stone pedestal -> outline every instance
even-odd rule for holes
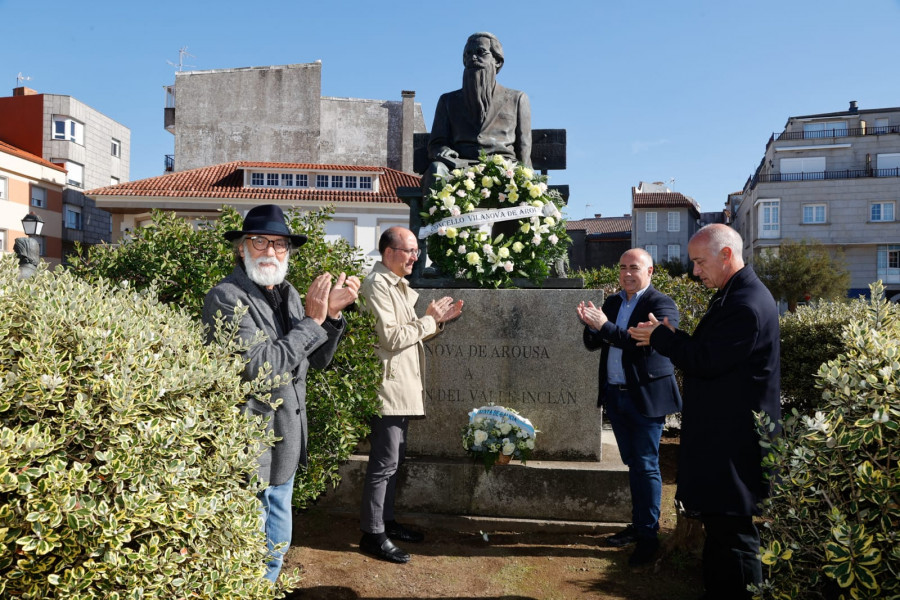
[[[601,457],[601,409],[597,407],[597,354],[589,352],[582,343],[583,326],[574,311],[580,301],[599,300],[594,290],[569,290],[522,289],[506,290],[465,289],[419,289],[418,313],[423,314],[431,300],[447,295],[464,300],[463,317],[446,325],[442,333],[425,342],[426,358],[426,418],[410,421],[408,454],[444,457],[465,457],[460,431],[468,422],[467,413],[475,408],[492,403],[514,409],[533,422],[538,431],[533,459],[576,461],[599,461]]]
[[[598,354],[585,350],[582,340],[583,327],[574,311],[580,301],[603,302],[597,290],[565,289],[523,289],[511,290],[445,289],[416,289],[420,296],[416,309],[422,315],[431,300],[447,295],[464,300],[463,317],[445,326],[444,332],[426,342],[426,418],[410,421],[406,462],[401,469],[397,500],[397,512],[408,512],[601,522],[626,522],[631,519],[627,469],[621,462],[611,430],[603,431],[601,409],[597,407]],[[461,444],[461,432],[467,423],[469,410],[492,403],[517,410],[539,429],[533,457],[525,466],[518,462],[495,467],[488,473],[467,455]],[[320,504],[346,510],[359,510],[368,448],[364,444],[359,455],[341,467],[342,483],[320,500]]]

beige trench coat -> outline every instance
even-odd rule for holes
[[[377,395],[382,403],[382,414],[389,416],[424,416],[425,358],[423,341],[439,333],[441,329],[432,316],[417,317],[414,307],[419,295],[409,287],[405,279],[395,274],[378,261],[362,284],[360,294],[365,300],[365,309],[376,317],[376,329],[378,340],[376,351],[382,366],[382,382]]]

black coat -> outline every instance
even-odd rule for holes
[[[759,502],[770,493],[761,463],[764,453],[755,427],[754,412],[765,411],[776,422],[780,417],[780,341],[779,314],[773,297],[750,267],[746,266],[732,277],[714,296],[707,311],[692,336],[680,330],[673,332],[665,327],[657,327],[650,338],[652,346],[670,359],[684,374],[684,403],[676,497],[689,510],[709,515],[728,515],[745,516],[759,514]]]
[[[670,360],[649,347],[637,347],[625,328],[616,327],[616,319],[623,300],[620,294],[614,294],[606,299],[601,309],[609,319],[598,332],[585,325],[583,336],[584,345],[591,351],[600,349],[598,406],[603,406],[609,350],[612,345],[623,350],[622,363],[631,399],[640,413],[648,417],[658,417],[677,412],[681,409],[681,400],[674,374],[674,368]],[[629,319],[629,328],[647,320],[650,312],[661,321],[665,316],[676,327],[679,321],[679,313],[675,304],[670,298],[650,285],[640,297]]]

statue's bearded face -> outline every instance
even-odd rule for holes
[[[496,76],[500,65],[496,58],[491,51],[490,39],[482,36],[469,41],[464,52],[464,61],[465,67],[462,90],[465,103],[470,112],[483,122],[484,118],[490,107],[496,82]]]

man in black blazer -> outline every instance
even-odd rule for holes
[[[772,295],[749,266],[745,266],[742,257],[743,242],[739,234],[728,226],[716,224],[701,228],[688,243],[689,256],[694,263],[694,272],[708,288],[717,288],[708,309],[691,336],[653,314],[646,324],[629,330],[633,338],[668,357],[684,372],[684,404],[676,497],[689,512],[699,513],[706,533],[703,560],[703,574],[707,598],[750,599],[746,585],[763,581],[759,555],[760,539],[752,517],[761,513],[759,503],[770,494],[769,481],[762,465],[764,453],[755,425],[754,412],[766,412],[774,423],[780,420],[780,342],[779,313]]]
[[[638,542],[629,560],[629,565],[636,566],[652,561],[657,551],[662,482],[659,464],[659,445],[666,415],[681,410],[681,399],[675,379],[672,362],[649,347],[638,348],[627,329],[648,320],[650,314],[663,315],[671,322],[678,322],[679,314],[674,302],[650,284],[653,268],[651,256],[644,249],[632,249],[621,255],[619,267],[619,283],[622,291],[606,299],[600,310],[591,302],[578,304],[577,312],[585,327],[583,335],[584,344],[590,350],[600,349],[598,405],[605,406],[623,461],[628,466],[632,506],[632,522],[628,527],[605,540],[608,545],[618,547]]]

